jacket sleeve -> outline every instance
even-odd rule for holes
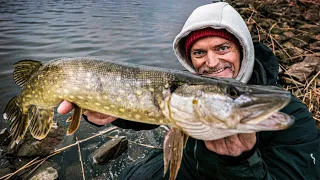
[[[114,125],[124,129],[130,129],[138,131],[141,130],[149,130],[154,129],[160,126],[158,125],[154,125],[150,124],[142,123],[131,121],[126,120],[122,119],[118,118],[120,119],[118,119],[111,123]]]
[[[200,166],[199,171],[205,179],[212,178],[213,176],[220,177],[216,179],[299,179],[320,179],[320,141],[319,130],[315,127],[315,122],[305,105],[300,101],[294,97],[293,97],[289,105],[285,107],[282,111],[295,117],[296,122],[292,127],[286,130],[270,132],[262,132],[257,135],[258,139],[257,146],[248,157],[243,156],[237,157],[231,157],[221,156],[214,153],[210,154],[217,159],[209,164],[204,161],[208,161],[209,157],[205,156],[202,162],[200,157],[199,161]],[[205,147],[202,151],[203,155],[211,153]],[[207,151],[208,153],[203,152],[203,151]]]
[[[130,121],[124,119],[118,118],[118,119],[112,122],[112,124],[120,128],[125,129],[130,129],[138,131],[141,130],[149,130],[154,129],[158,127],[158,125],[154,125],[150,124],[136,122]],[[91,122],[87,119],[87,116],[83,115],[84,120],[91,124],[92,125],[99,127],[105,126],[103,125],[98,125]]]
[[[259,150],[261,154],[260,169],[258,165],[255,169],[260,170],[260,177],[264,177],[266,179],[320,179],[320,140],[319,131],[316,127],[315,122],[307,108],[302,102],[293,96],[289,105],[282,109],[282,112],[289,114],[295,117],[295,123],[291,128],[282,131],[268,132],[261,134],[260,141]]]

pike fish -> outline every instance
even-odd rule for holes
[[[28,128],[34,138],[41,140],[47,136],[53,122],[54,110],[64,99],[76,104],[73,113],[67,121],[70,123],[66,134],[72,134],[78,129],[83,109],[95,111],[132,121],[169,126],[172,127],[164,141],[164,174],[170,166],[170,179],[175,179],[180,166],[183,148],[189,136],[202,140],[213,140],[239,133],[248,133],[262,131],[281,130],[289,127],[294,121],[292,117],[278,111],[290,102],[291,95],[280,88],[254,85],[246,85],[235,80],[203,77],[182,71],[109,61],[86,57],[79,58],[65,58],[57,59],[43,63],[32,60],[23,60],[14,64],[15,68],[13,75],[15,82],[23,88],[20,93],[9,101],[3,115],[6,120],[10,121],[11,131],[14,142],[19,142],[24,136]]]

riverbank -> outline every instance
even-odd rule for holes
[[[261,42],[268,46],[278,58],[280,63],[279,72],[279,78],[282,85],[286,90],[290,91],[303,102],[306,104],[316,121],[318,129],[320,129],[320,0],[242,0],[227,0],[233,7],[237,9],[246,22],[253,38],[254,42]]]

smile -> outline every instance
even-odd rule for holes
[[[226,67],[224,68],[223,68],[213,72],[214,73],[219,73],[223,71],[228,68],[230,67]]]
[[[211,71],[207,72],[208,73],[212,73],[216,74],[220,73],[229,68],[231,69],[231,66],[228,65],[224,67],[214,71],[209,72]]]

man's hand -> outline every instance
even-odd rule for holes
[[[99,125],[104,125],[112,122],[118,118],[115,117],[100,113],[88,110],[86,110],[82,113],[87,116],[88,120],[93,123]],[[69,112],[73,109],[73,104],[67,101],[63,101],[59,106],[57,110],[59,114],[65,114]]]
[[[244,134],[237,134],[224,138],[216,140],[209,141],[205,141],[206,146],[209,150],[221,155],[233,156],[235,157],[241,155],[243,152],[248,151],[252,149],[256,143],[256,133],[246,133],[248,134],[242,133]]]

